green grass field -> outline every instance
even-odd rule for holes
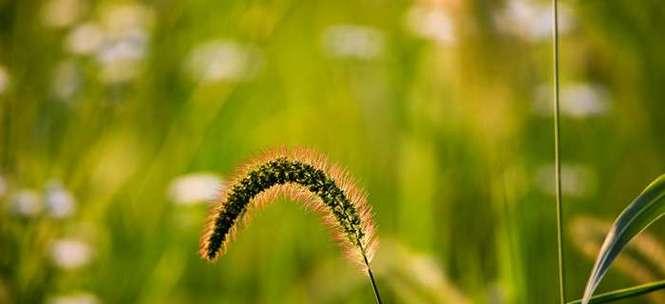
[[[268,148],[302,146],[316,149],[347,169],[368,193],[380,242],[373,266],[385,303],[558,303],[556,224],[555,220],[551,16],[550,2],[537,0],[307,1],[286,0],[184,1],[0,0],[0,303],[371,303],[374,299],[366,277],[344,258],[319,218],[296,202],[282,200],[258,212],[222,258],[210,265],[196,254],[209,203],[237,166]],[[647,184],[665,170],[665,4],[657,0],[562,0],[560,21],[561,61],[561,149],[568,301],[580,298],[602,240],[614,218]],[[665,278],[665,223],[655,223],[614,264],[598,291],[607,291]],[[665,303],[662,291],[621,303]]]

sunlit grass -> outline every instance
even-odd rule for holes
[[[373,300],[362,274],[349,271],[322,226],[292,204],[277,204],[265,208],[225,257],[235,262],[206,265],[197,257],[199,231],[209,205],[205,201],[245,159],[266,148],[284,145],[314,147],[350,169],[370,195],[378,229],[397,249],[384,253],[390,260],[377,259],[377,274],[384,302],[557,303],[556,256],[551,99],[551,13],[548,1],[398,1],[393,3],[336,1],[127,1],[47,0],[43,1],[0,1],[0,303],[46,303],[60,299],[105,303],[275,303],[366,303]],[[562,192],[567,220],[583,213],[603,222],[611,221],[652,177],[662,173],[665,163],[665,113],[662,109],[665,47],[659,38],[665,23],[660,2],[595,1],[561,2],[561,121]],[[579,298],[592,263],[589,253],[574,249],[583,232],[573,232],[564,244],[567,299]],[[606,276],[603,290],[614,290],[637,283],[634,277],[619,270]],[[639,258],[632,260],[657,280],[663,273],[653,262]],[[342,277],[349,283],[332,291],[316,288],[324,283],[337,288],[328,273]],[[649,228],[654,242],[661,245],[662,222]],[[264,244],[279,240],[269,251]]]

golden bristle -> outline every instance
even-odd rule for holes
[[[204,259],[211,261],[224,254],[240,228],[249,221],[255,211],[281,197],[301,202],[307,207],[322,216],[327,227],[351,260],[364,267],[368,267],[376,247],[371,210],[367,203],[366,194],[358,188],[349,174],[338,166],[331,165],[323,155],[312,150],[300,148],[293,149],[279,148],[264,153],[239,167],[222,192],[219,199],[211,209],[207,224],[202,235],[199,252]],[[334,213],[331,206],[326,204],[321,195],[333,195],[330,193],[315,193],[305,186],[293,181],[259,184],[259,192],[253,195],[257,190],[251,187],[246,189],[242,186],[249,183],[248,177],[269,173],[276,174],[268,164],[282,159],[286,165],[322,171],[324,177],[332,181],[334,186],[332,190],[338,189],[352,206],[351,216],[344,211],[344,219]],[[248,198],[241,211],[235,210],[237,217],[227,221],[232,223],[227,227],[219,227],[221,218],[235,212],[226,212],[233,195]],[[279,174],[296,174],[299,172],[279,172]],[[323,182],[311,178],[310,182]],[[218,244],[213,242],[216,235]],[[333,206],[341,208],[341,204]],[[358,220],[359,224],[354,223]]]

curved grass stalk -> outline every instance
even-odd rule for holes
[[[281,195],[303,203],[323,216],[333,235],[352,261],[360,265],[368,274],[377,303],[381,303],[380,295],[370,266],[376,243],[371,211],[366,201],[366,195],[358,189],[347,173],[337,167],[329,165],[324,156],[310,150],[300,149],[289,150],[284,148],[267,153],[244,166],[223,192],[216,206],[211,210],[208,223],[201,238],[199,254],[206,260],[213,261],[225,252],[240,227],[258,207],[273,201]]]

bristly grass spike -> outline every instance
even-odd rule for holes
[[[327,226],[351,260],[362,266],[369,276],[377,303],[382,303],[370,265],[376,245],[371,209],[368,205],[365,193],[358,188],[346,171],[336,166],[329,164],[324,156],[311,150],[299,148],[295,149],[280,148],[266,153],[241,167],[222,192],[211,212],[200,242],[200,256],[209,261],[213,261],[224,253],[238,231],[257,209],[281,196],[302,202],[322,216]]]

